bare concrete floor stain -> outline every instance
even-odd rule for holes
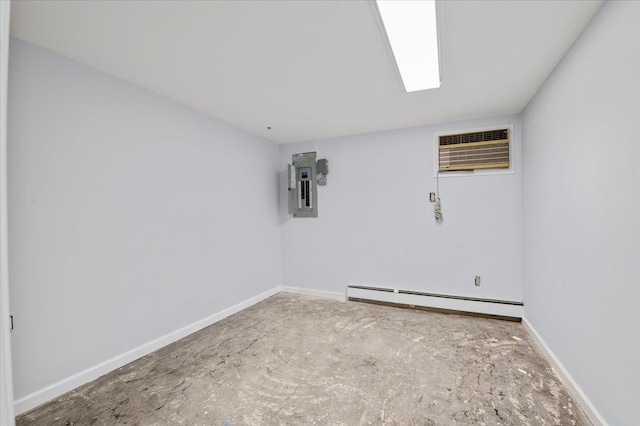
[[[227,420],[232,425],[314,424],[319,425],[589,425],[589,421],[574,403],[545,360],[533,349],[528,336],[519,324],[494,320],[409,310],[351,302],[345,303],[297,295],[279,294],[190,336],[123,367],[17,418],[17,425],[221,425]]]

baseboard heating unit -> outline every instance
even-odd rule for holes
[[[347,297],[349,301],[354,301],[387,305],[407,308],[431,310],[442,312],[464,314],[517,321],[521,321],[523,314],[523,303],[516,301],[498,300],[428,293],[406,290],[355,285],[347,285]]]

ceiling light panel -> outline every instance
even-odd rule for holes
[[[404,0],[375,0],[395,59],[395,61],[402,79],[406,92],[412,92],[440,87],[440,81],[435,0],[408,1]]]

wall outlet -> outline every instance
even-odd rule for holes
[[[480,286],[481,282],[481,278],[480,276],[476,276],[475,279],[475,286]]]
[[[434,203],[436,200],[436,194],[433,192],[432,191],[429,195],[429,199],[431,203]]]

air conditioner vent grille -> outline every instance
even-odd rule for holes
[[[510,155],[509,136],[509,129],[505,128],[495,130],[443,135],[439,137],[439,148],[438,153],[439,171],[469,170],[495,168],[508,168]]]
[[[508,139],[508,129],[497,129],[499,130],[495,130],[467,133],[446,135],[440,136],[440,146],[471,143],[477,142],[496,141]]]

